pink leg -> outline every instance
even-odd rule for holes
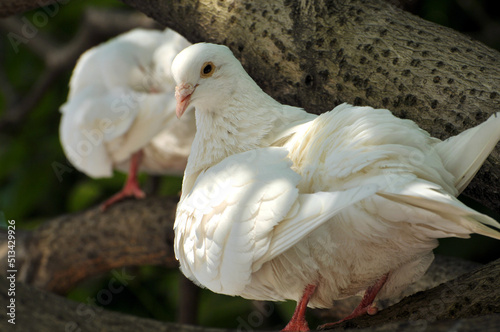
[[[134,197],[138,199],[145,197],[145,193],[140,189],[139,184],[137,178],[138,168],[143,156],[143,152],[140,150],[132,155],[131,158],[128,176],[125,184],[121,191],[116,194],[104,202],[101,206],[101,211],[105,211],[107,208],[115,203],[128,197]]]
[[[309,329],[305,316],[307,305],[317,286],[312,284],[306,286],[301,299],[297,304],[295,311],[290,321],[282,331],[283,332],[288,331],[292,332],[293,331],[309,331]]]
[[[388,278],[388,273],[380,278],[375,284],[367,289],[360,303],[354,310],[351,314],[339,321],[322,325],[317,328],[321,330],[324,329],[328,329],[338,324],[362,315],[366,313],[373,315],[377,313],[378,309],[373,305],[373,301],[374,301],[378,293],[384,285]]]

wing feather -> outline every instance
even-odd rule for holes
[[[384,199],[377,199],[377,214],[384,219],[395,222],[404,221],[416,225],[423,234],[427,234],[430,238],[448,237],[452,236],[461,237],[468,237],[472,232],[495,238],[500,240],[500,233],[496,230],[487,226],[489,226],[500,229],[500,224],[493,219],[466,206],[453,196],[448,193],[438,185],[422,180],[417,180],[408,184],[399,190],[392,192],[378,192],[377,196]]]
[[[233,155],[199,175],[189,193],[185,195],[179,204],[174,228],[176,233],[175,251],[184,273],[213,291],[233,295],[238,294],[250,280],[252,263],[267,251],[266,247],[270,241],[265,239],[272,230],[287,214],[298,196],[297,184],[301,177],[291,169],[291,162],[287,158],[287,150],[283,148],[264,148]]]
[[[370,196],[374,195],[377,191],[377,185],[367,185],[365,186],[357,187],[343,191],[333,192],[321,192],[310,194],[300,194],[297,200],[287,216],[274,228],[269,246],[265,254],[259,260],[255,262],[253,267],[254,271],[259,269],[262,264],[270,260],[283,253],[324,223],[328,221],[342,210]]]
[[[250,281],[251,274],[263,264],[284,252],[343,209],[375,193],[378,189],[374,184],[337,192],[321,192],[309,194],[299,194],[297,187],[300,177],[291,168],[292,164],[288,158],[286,149],[273,147],[254,150],[231,156],[201,174],[196,181],[190,193],[184,196],[178,207],[175,227],[176,237],[175,250],[183,271],[190,277],[213,291],[230,295],[238,295]]]

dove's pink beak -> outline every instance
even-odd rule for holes
[[[183,115],[190,103],[190,99],[197,86],[198,85],[194,86],[190,84],[186,84],[182,83],[178,85],[177,85],[175,89],[175,95],[177,103],[176,106],[176,112],[177,118],[181,119],[182,114]]]

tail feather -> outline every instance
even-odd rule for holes
[[[479,234],[500,240],[500,224],[492,218],[466,206],[451,195],[428,183],[423,182],[415,184],[409,188],[398,193],[379,192],[377,195],[385,198],[399,205],[403,205],[410,209],[411,216],[406,220],[412,221],[426,227],[441,231],[451,236],[463,237],[468,234],[475,233]],[[418,218],[418,216],[429,216],[429,212],[436,217]]]
[[[467,130],[456,136],[451,137],[444,141],[437,144],[435,147],[443,162],[446,169],[456,177],[455,186],[460,193],[465,189],[500,139],[500,111],[493,115],[485,122],[473,128]]]

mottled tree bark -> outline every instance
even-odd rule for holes
[[[340,324],[344,327],[366,328],[398,321],[405,321],[416,330],[427,327],[431,322],[442,321],[460,318],[473,317],[488,314],[500,313],[500,292],[498,292],[498,278],[500,274],[500,259],[485,266],[424,292],[420,292],[404,299],[397,304],[382,311],[378,314],[373,316],[365,316]]]
[[[449,331],[460,326],[460,331],[495,331],[500,323],[500,294],[496,282],[500,273],[500,259],[477,270],[435,288],[415,295],[373,316],[364,316],[341,325],[339,329],[362,331]],[[151,331],[220,332],[229,330],[222,330],[160,322],[117,313],[81,303],[77,303],[19,282],[16,286],[16,326],[11,325],[5,316],[0,321],[0,330],[5,331],[35,331],[39,332],[68,331],[92,332],[97,331],[118,331],[122,332]],[[6,308],[12,298],[8,295],[9,283],[5,278],[0,278],[0,307]]]
[[[161,265],[177,268],[178,264],[173,254],[173,223],[175,216],[175,210],[178,198],[152,197],[144,200],[131,200],[112,206],[103,214],[98,207],[86,211],[62,216],[47,222],[33,232],[25,232],[20,238],[20,233],[16,232],[16,264],[18,272],[17,280],[60,294],[65,294],[83,280],[122,266]],[[7,271],[7,253],[2,251],[0,261],[1,271]],[[6,246],[6,236],[2,236],[0,243],[2,247]]]
[[[5,0],[0,2],[0,18],[5,17],[38,8],[41,6],[53,5],[58,2],[55,0],[23,0],[19,1],[15,0]],[[70,0],[63,0],[65,1],[60,1],[60,3],[66,3]]]
[[[395,7],[383,0],[253,1],[249,0],[227,1],[205,0],[151,1],[123,0],[125,2],[184,35],[192,42],[204,41],[225,44],[230,47],[249,73],[266,92],[282,103],[300,106],[313,113],[325,112],[342,102],[390,109],[397,116],[414,120],[432,135],[443,139],[461,132],[480,123],[493,113],[500,110],[500,53],[455,31],[427,21]],[[495,210],[500,212],[500,149],[498,146],[465,193]]]
[[[98,331],[117,332],[149,332],[153,331],[162,332],[217,332],[212,329],[207,329],[200,327],[161,322],[150,319],[141,318],[109,311],[99,307],[71,301],[59,296],[22,283],[17,283],[15,299],[15,325],[8,323],[9,316],[4,315],[8,311],[7,307],[12,297],[8,297],[9,282],[4,278],[0,278],[0,305],[3,311],[0,326],[0,331],[41,332],[94,332]]]

